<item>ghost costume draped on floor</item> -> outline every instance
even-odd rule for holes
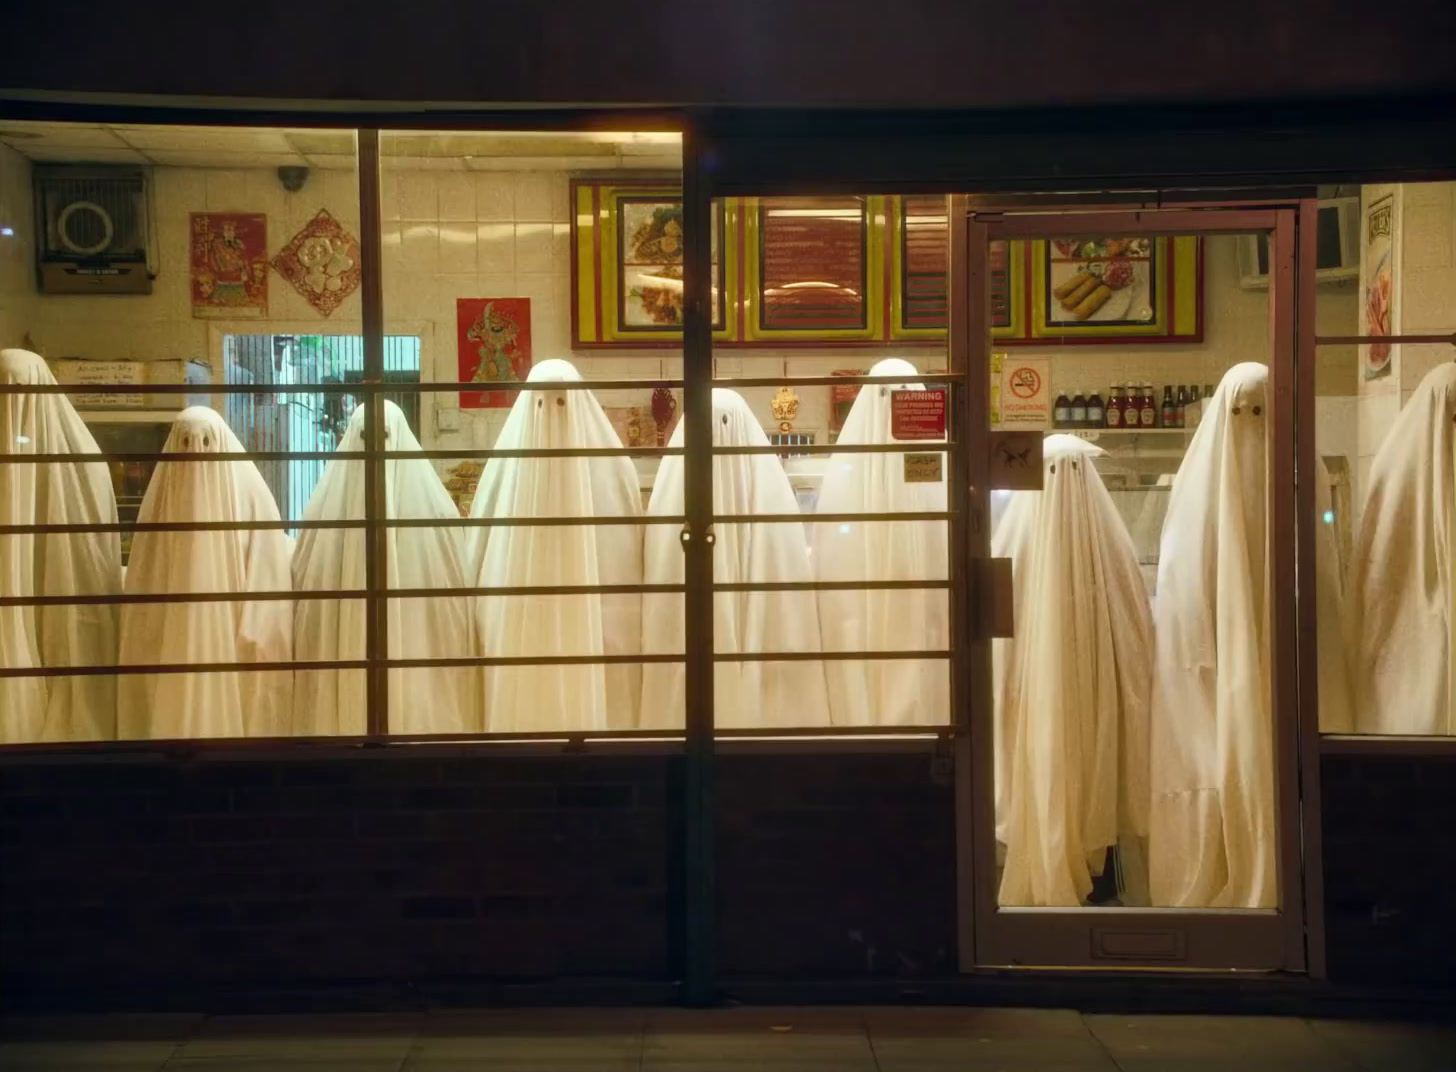
[[[718,661],[714,669],[715,725],[727,728],[813,726],[829,724],[829,712],[823,664],[817,662]],[[714,648],[716,653],[813,652],[821,649],[817,605],[813,591],[718,592],[714,597]],[[714,523],[714,584],[805,582],[813,579],[802,523],[719,523]],[[779,459],[771,455],[718,454],[713,459],[714,515],[798,514],[800,507]],[[640,726],[654,728],[681,728],[684,723],[684,665],[679,663],[645,665]],[[714,388],[712,422],[714,447],[768,446],[768,440],[748,404],[734,391]],[[650,594],[643,598],[643,652],[682,652],[684,609],[682,594]],[[647,525],[644,582],[650,584],[682,584],[685,575],[679,525]],[[684,513],[683,456],[668,456],[657,473],[647,515],[680,516]],[[682,447],[685,427],[680,422],[669,445]]]
[[[818,521],[811,527],[816,580],[838,582],[946,580],[948,567],[945,521]],[[949,643],[949,603],[945,589],[821,590],[818,601],[824,652],[948,649]],[[832,720],[837,725],[943,724],[951,716],[947,660],[898,659],[869,661],[828,661],[825,665]],[[827,466],[816,508],[818,514],[909,512],[943,512],[946,508],[946,483],[906,483],[903,453],[835,453]],[[921,389],[918,370],[906,360],[886,359],[869,370],[872,376],[904,376],[904,383],[863,385],[838,437],[840,445],[895,443],[891,433],[891,394],[896,388]]]
[[[629,523],[602,525],[487,525],[472,530],[467,572],[477,587],[640,585],[643,560],[640,485],[635,468],[627,457],[492,457],[481,476],[471,510],[472,518],[511,520],[535,518],[625,518]],[[486,667],[485,721],[490,732],[627,729],[636,723],[641,697],[641,667],[633,663]],[[484,653],[493,658],[637,656],[641,641],[641,594],[584,593],[483,596],[477,600]],[[521,390],[498,438],[496,450],[621,448],[620,439],[595,397],[586,389]],[[533,366],[527,381],[535,384],[580,383],[580,373],[565,360],[548,360]]]
[[[1153,650],[1151,614],[1134,547],[1123,522],[1093,463],[1102,450],[1074,436],[1052,435],[1044,443],[1044,489],[1013,493],[992,538],[992,555],[1013,559],[1015,637],[994,643],[996,828],[1006,854],[999,898],[1002,905],[1081,905],[1111,846],[1124,842],[1126,858],[1141,860],[1138,842],[1148,834],[1148,730]],[[1128,875],[1128,883],[1142,890],[1146,881]]]
[[[481,675],[475,666],[389,670],[389,732],[396,734],[450,734],[480,731]],[[434,596],[389,599],[387,626],[388,651],[393,659],[466,658],[479,655],[472,601],[464,596]],[[459,589],[466,586],[463,532],[457,527],[387,528],[387,585],[392,589]],[[359,735],[366,732],[366,681],[364,670],[300,670],[295,673],[293,732],[304,735]],[[366,535],[364,529],[302,529],[293,558],[292,573],[295,591],[362,590],[366,582]],[[365,606],[363,599],[299,599],[295,610],[295,652],[299,662],[360,660],[366,657]],[[389,519],[459,519],[459,513],[429,460],[405,457],[385,459],[383,515]],[[365,513],[365,460],[331,459],[304,512],[304,521],[364,520]],[[399,406],[385,400],[383,451],[418,452],[421,448]],[[355,410],[337,450],[350,453],[364,451],[364,406]]]
[[[1456,364],[1444,363],[1431,370],[1416,388],[1371,464],[1368,493],[1353,549],[1348,610],[1349,655],[1358,733],[1405,735],[1456,735],[1456,682],[1452,675],[1456,590],[1452,574],[1456,564]]]
[[[0,397],[0,455],[73,454],[81,461],[7,464],[0,468],[0,525],[115,525],[118,518],[112,483],[105,462],[83,460],[99,452],[97,444],[65,394],[7,394]],[[122,574],[119,533],[0,534],[0,592],[19,597],[115,596],[121,591]],[[0,743],[110,739],[116,735],[116,678],[110,675],[0,679]],[[115,605],[0,607],[0,669],[113,665],[117,657],[119,613]],[[27,350],[0,350],[0,384],[47,386],[57,383],[43,359]]]
[[[1268,570],[1268,369],[1260,363],[1243,363],[1230,369],[1209,402],[1173,483],[1161,544],[1155,612],[1156,655],[1151,748],[1153,785],[1149,854],[1151,893],[1155,906],[1271,908],[1278,904],[1274,731],[1270,686],[1270,612],[1274,582]],[[1340,598],[1331,533],[1322,525],[1316,533],[1317,567],[1314,587],[1319,623],[1321,725],[1338,726],[1348,722],[1348,684],[1339,640]],[[1327,486],[1319,465],[1315,487]]]
[[[125,581],[126,594],[291,592],[290,561],[292,541],[282,529],[276,501],[252,460],[163,460],[157,464],[138,515],[139,524],[266,522],[270,527],[224,531],[140,531],[135,537]],[[291,671],[223,671],[124,675],[119,686],[119,729],[121,738],[171,738],[274,736],[288,733],[292,707]],[[120,664],[131,665],[289,662],[293,656],[293,603],[289,597],[255,601],[127,604],[121,618]],[[192,407],[178,414],[163,452],[226,456],[244,449],[220,415],[207,407]]]

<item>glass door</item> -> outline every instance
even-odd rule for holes
[[[969,638],[966,736],[961,746],[962,886],[973,895],[961,946],[975,965],[1302,970],[1305,959],[1301,894],[1294,588],[1295,212],[1292,207],[1152,211],[963,213],[965,260],[951,326],[971,354],[967,420],[970,497],[966,533],[975,620]],[[1266,236],[1272,265],[1261,287],[1240,278],[1239,236]]]

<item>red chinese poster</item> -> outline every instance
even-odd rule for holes
[[[531,367],[530,301],[526,298],[462,299],[457,299],[457,335],[460,381],[485,384],[517,382],[525,379]],[[460,408],[504,408],[513,405],[518,391],[462,391],[460,395]]]
[[[229,213],[192,213],[190,217],[190,274],[193,316],[197,318],[260,318],[267,315],[268,264],[266,215],[261,214]]]

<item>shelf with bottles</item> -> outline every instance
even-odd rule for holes
[[[1195,384],[1161,384],[1161,401],[1157,387],[1150,382],[1113,384],[1105,398],[1099,390],[1085,391],[1079,387],[1059,392],[1053,405],[1053,428],[1058,431],[1102,431],[1130,434],[1143,434],[1151,432],[1186,432],[1195,427],[1199,421],[1204,400],[1212,395],[1212,385],[1206,385],[1201,389]]]

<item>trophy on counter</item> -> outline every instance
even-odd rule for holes
[[[776,392],[771,402],[772,415],[779,423],[779,431],[785,433],[792,431],[792,423],[798,412],[800,404],[799,396],[789,386],[781,386]]]
[[[677,407],[677,403],[671,390],[666,387],[659,387],[654,390],[652,397],[651,409],[656,428],[656,446],[665,446],[667,430],[670,426]]]

